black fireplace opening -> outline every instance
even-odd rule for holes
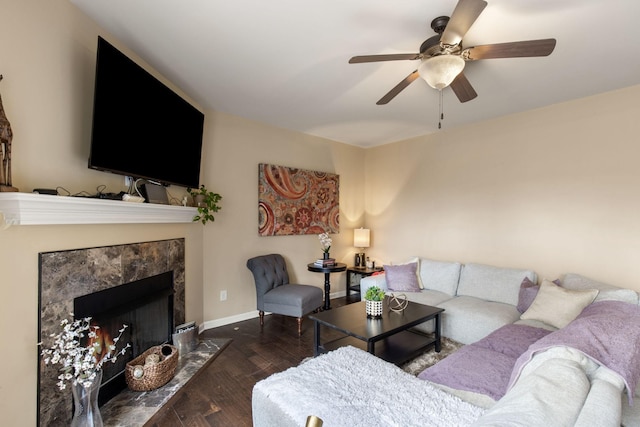
[[[124,373],[127,363],[152,346],[170,343],[174,326],[174,306],[173,270],[164,273],[82,296],[74,299],[73,312],[76,319],[91,317],[92,326],[99,326],[97,332],[98,338],[105,346],[111,343],[113,339],[119,335],[123,325],[127,325],[116,345],[116,351],[122,349],[128,342],[131,346],[124,355],[119,355],[115,363],[108,361],[102,365],[103,376],[99,396],[99,406],[103,405],[127,387]]]

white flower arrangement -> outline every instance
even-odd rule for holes
[[[318,237],[320,241],[323,252],[328,253],[330,249],[332,243],[332,239],[329,237],[328,233],[325,232],[318,235]]]
[[[112,339],[112,343],[105,344],[106,348],[102,349],[103,343],[97,340],[98,336],[96,332],[99,326],[91,325],[91,316],[71,322],[67,319],[63,319],[60,323],[64,330],[58,334],[50,334],[54,341],[52,348],[43,349],[41,354],[44,358],[44,364],[58,364],[63,365],[60,369],[61,373],[58,377],[59,381],[57,384],[60,390],[64,390],[66,386],[65,381],[71,381],[73,385],[80,384],[86,388],[90,386],[104,363],[108,361],[115,363],[118,357],[125,354],[126,350],[131,347],[130,343],[115,353],[117,343],[128,325],[124,325],[119,331],[119,335]],[[86,331],[90,331],[86,334],[92,344],[83,348],[80,343]],[[106,350],[106,354],[98,360],[97,356],[101,354]]]

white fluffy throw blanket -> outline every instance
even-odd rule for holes
[[[308,415],[315,415],[322,419],[325,427],[342,426],[354,427],[359,426],[469,426],[483,414],[484,410],[447,393],[362,350],[347,346],[309,360],[298,366],[273,375],[257,383],[253,390],[253,412],[254,426],[304,426]]]

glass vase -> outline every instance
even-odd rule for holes
[[[325,260],[329,259],[330,255],[329,252],[323,252],[323,259]]]
[[[103,427],[103,423],[98,404],[98,396],[102,378],[102,371],[100,370],[89,387],[85,387],[81,384],[72,385],[72,391],[74,402],[74,414],[71,423],[71,427]]]

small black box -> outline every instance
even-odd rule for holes
[[[169,204],[166,190],[163,186],[154,184],[143,184],[141,192],[145,199],[146,203],[165,204]]]
[[[33,189],[33,193],[38,194],[54,195],[58,195],[58,193],[56,189],[36,188],[37,189]]]

